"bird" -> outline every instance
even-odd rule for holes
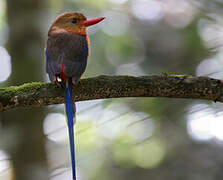
[[[100,22],[106,18],[104,17],[88,19],[81,13],[75,12],[67,12],[58,16],[52,24],[49,29],[45,52],[46,58],[46,71],[49,77],[50,81],[56,83],[60,87],[64,89],[65,107],[66,115],[67,119],[70,148],[73,180],[76,180],[75,154],[74,133],[74,126],[75,122],[74,120],[75,112],[76,108],[72,98],[72,84],[76,85],[79,81],[86,68],[87,64],[87,60],[89,55],[90,42],[87,33],[87,27],[91,26]]]

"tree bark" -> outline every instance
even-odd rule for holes
[[[76,85],[73,85],[73,97],[75,101],[79,101],[99,99],[129,97],[159,97],[178,98],[201,99],[223,102],[223,83],[221,80],[204,77],[197,77],[182,75],[155,75],[153,76],[144,76],[140,77],[124,76],[101,76],[93,78],[84,79]],[[19,86],[4,88],[0,89],[0,110],[3,111],[19,107],[42,106],[64,103],[64,94],[63,89],[54,84],[48,83],[35,82],[33,83],[29,83]]]

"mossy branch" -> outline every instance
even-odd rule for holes
[[[75,101],[79,101],[110,98],[131,97],[160,97],[179,98],[202,99],[223,102],[223,81],[206,77],[197,77],[182,75],[170,75],[164,74],[162,75],[144,76],[140,77],[124,76],[100,76],[81,80],[81,82],[73,86],[73,97]],[[42,106],[64,103],[64,94],[63,89],[52,83],[32,82],[34,83],[29,83],[19,86],[15,86],[3,88],[0,88],[0,110],[3,111],[19,107]]]

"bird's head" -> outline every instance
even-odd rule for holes
[[[51,26],[48,34],[50,34],[53,32],[69,32],[84,35],[86,35],[86,29],[87,27],[98,23],[104,19],[104,17],[91,19],[87,20],[87,19],[83,14],[79,13],[75,13],[71,12],[72,13],[65,13],[57,17],[53,24]]]

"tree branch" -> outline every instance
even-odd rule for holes
[[[197,77],[182,75],[155,75],[153,76],[144,76],[140,77],[124,76],[100,76],[81,80],[81,82],[73,86],[73,97],[75,101],[79,101],[110,98],[131,97],[159,97],[180,98],[203,99],[223,102],[223,81],[206,77]],[[64,94],[63,89],[58,87],[54,84],[50,83],[35,82],[29,83],[19,86],[13,86],[4,88],[0,88],[0,111],[8,110],[19,107],[42,106],[64,103]]]

